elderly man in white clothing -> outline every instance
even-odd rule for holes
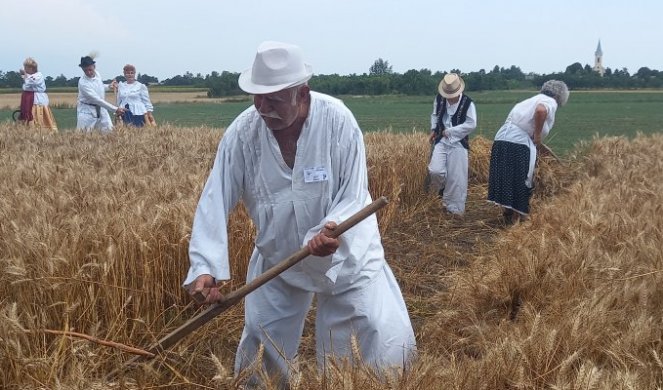
[[[304,325],[313,297],[317,296],[316,338],[318,363],[323,366],[325,359],[351,357],[351,338],[355,335],[364,361],[377,367],[403,367],[415,351],[415,338],[401,291],[385,259],[376,217],[371,216],[336,240],[324,234],[372,201],[368,190],[366,159],[362,133],[353,115],[342,102],[329,96],[311,91],[307,83],[312,75],[311,67],[303,61],[301,48],[290,44],[267,41],[259,46],[252,67],[239,76],[239,87],[253,95],[254,105],[239,115],[227,129],[219,145],[216,158],[195,213],[189,251],[191,265],[184,284],[192,294],[211,288],[205,302],[211,303],[221,298],[215,281],[229,279],[227,220],[229,212],[241,198],[257,228],[255,247],[249,263],[247,281],[251,280],[307,244],[313,254],[246,297],[245,325],[238,348],[235,367],[236,374],[254,361],[260,345],[264,345],[263,366],[270,374],[280,376],[285,382],[293,367]],[[249,380],[257,383],[257,375]]]
[[[114,111],[116,115],[122,115],[125,111],[123,108],[115,106],[105,100],[105,91],[110,88],[110,84],[104,84],[99,74],[96,70],[96,63],[91,56],[86,56],[81,58],[79,66],[83,70],[84,76],[79,79],[78,86],[77,125],[77,129],[88,131],[95,130],[99,130],[104,133],[109,132],[113,129],[113,125],[108,110]]]
[[[447,73],[439,84],[431,118],[431,133],[428,141],[434,145],[428,168],[430,177],[430,188],[437,193],[441,194],[443,203],[449,213],[460,215],[464,214],[468,186],[469,164],[468,158],[469,144],[469,134],[474,131],[477,125],[477,116],[474,102],[467,95],[463,94],[465,86],[463,79],[457,73]]]

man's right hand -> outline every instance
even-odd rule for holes
[[[217,302],[223,299],[223,296],[216,285],[215,279],[210,274],[204,274],[197,277],[187,288],[188,293],[200,304],[209,304]],[[203,296],[205,300],[201,300]]]
[[[429,137],[429,143],[432,144],[434,143],[436,135],[434,128],[432,131],[431,129],[431,133]]]

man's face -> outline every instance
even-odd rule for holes
[[[281,130],[289,127],[294,123],[298,116],[299,110],[299,87],[293,87],[287,89],[268,94],[261,94],[253,96],[254,105],[261,116],[266,123],[267,127],[273,130]]]
[[[91,64],[82,68],[82,69],[84,73],[87,77],[91,78],[95,76],[95,71],[96,67],[95,64]]]
[[[449,104],[455,104],[459,101],[460,97],[461,96],[457,96],[453,98],[448,98],[447,101]]]

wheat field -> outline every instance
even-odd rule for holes
[[[190,103],[193,102],[221,102],[228,99],[220,98],[207,98],[205,91],[177,92],[168,92],[152,91],[150,94],[150,99],[153,104],[167,103],[186,102]],[[58,108],[76,108],[78,95],[74,92],[48,92],[50,106]],[[7,109],[11,110],[18,109],[20,103],[21,93],[2,93],[0,96],[0,109]],[[106,100],[115,105],[115,96],[111,90],[110,92],[106,92]]]
[[[378,215],[387,257],[403,290],[417,337],[419,356],[408,371],[379,373],[360,365],[331,365],[322,372],[315,367],[312,328],[307,324],[300,353],[300,374],[291,381],[292,389],[654,389],[663,387],[663,151],[663,135],[603,138],[581,145],[562,161],[540,160],[531,220],[512,226],[503,225],[498,209],[484,202],[491,142],[478,136],[472,140],[469,199],[464,220],[442,214],[438,199],[422,191],[429,145],[424,134],[375,133],[366,134],[371,193],[391,200]],[[68,133],[54,134],[0,124],[0,326],[0,386],[4,389],[239,389],[248,373],[232,374],[235,349],[241,333],[243,306],[237,305],[157,357],[111,378],[107,374],[122,367],[136,353],[118,348],[125,345],[143,350],[200,311],[180,286],[188,266],[187,248],[194,209],[222,134],[221,129],[160,127],[141,130],[118,129],[111,135]],[[242,206],[230,217],[232,280],[223,287],[229,292],[242,285],[253,238],[253,228]]]

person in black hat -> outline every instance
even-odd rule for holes
[[[77,129],[86,131],[99,130],[102,132],[110,132],[113,128],[112,121],[107,110],[115,111],[115,115],[122,115],[125,111],[123,108],[115,106],[105,100],[105,91],[110,89],[110,84],[104,84],[100,75],[96,70],[96,63],[93,56],[85,56],[81,58],[79,66],[83,70],[84,76],[79,79],[78,86],[77,125]]]

